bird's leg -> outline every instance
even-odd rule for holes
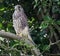
[[[21,33],[16,34],[21,37],[23,37],[23,34]]]

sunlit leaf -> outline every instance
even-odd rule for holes
[[[40,26],[41,29],[44,29],[48,27],[49,23],[47,21],[43,21]]]
[[[3,27],[1,22],[0,25],[0,29]]]
[[[1,8],[0,11],[2,11],[6,8]]]
[[[35,0],[36,4],[38,1],[39,0]]]

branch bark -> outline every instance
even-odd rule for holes
[[[12,33],[3,31],[0,31],[0,37],[3,37],[11,39],[15,39],[20,40],[22,37],[16,35]]]

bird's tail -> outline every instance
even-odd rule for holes
[[[28,35],[28,40],[34,45],[36,45],[32,39],[30,35]]]

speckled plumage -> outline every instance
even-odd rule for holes
[[[26,39],[26,37],[30,40],[32,40],[30,34],[29,35],[29,30],[27,21],[27,17],[24,12],[23,7],[22,9],[21,5],[16,5],[15,8],[15,10],[13,14],[13,26],[16,32],[16,34],[20,36],[21,37],[25,37]]]
[[[15,6],[15,10],[13,14],[13,26],[17,34],[21,33],[24,30],[25,27],[27,27],[28,29],[27,16],[25,14],[22,7],[21,7],[21,5],[17,5]],[[20,8],[19,7],[20,6]],[[20,10],[19,10],[20,9]]]

